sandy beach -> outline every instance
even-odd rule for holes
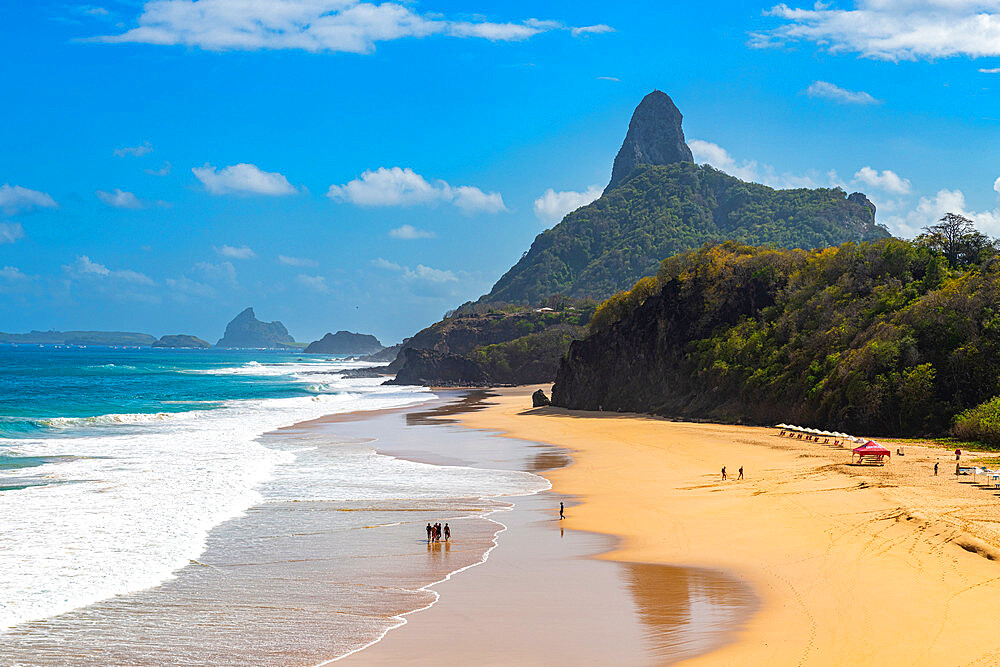
[[[641,415],[573,412],[554,408],[530,409],[530,388],[502,389],[487,409],[457,416],[465,426],[568,448],[575,460],[570,466],[546,472],[556,491],[578,499],[568,506],[563,528],[619,536],[619,546],[595,557],[603,560],[707,568],[749,583],[761,604],[731,643],[689,661],[693,664],[995,664],[1000,657],[1000,640],[993,617],[1000,584],[1000,492],[970,478],[954,476],[954,454],[944,449],[909,445],[884,468],[850,466],[848,449],[779,437],[774,429],[673,422]],[[420,636],[437,636],[431,611],[413,616],[410,631]],[[455,616],[447,632],[458,637],[474,624]],[[554,627],[572,626],[573,610],[570,605]],[[655,587],[639,585],[635,592],[656,597]],[[728,467],[729,481],[721,481],[721,467]],[[940,475],[933,476],[933,462],[940,462]],[[742,465],[746,479],[735,479]]]

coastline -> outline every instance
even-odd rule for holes
[[[996,492],[946,474],[935,477],[930,470],[937,460],[945,471],[954,456],[943,449],[906,445],[906,455],[883,468],[848,467],[849,451],[831,446],[779,438],[772,429],[675,422],[637,414],[584,412],[530,407],[532,387],[498,390],[488,409],[458,417],[463,426],[561,446],[572,452],[572,465],[545,473],[555,492],[575,494],[582,502],[567,508],[566,528],[619,536],[618,547],[596,558],[621,562],[655,563],[717,569],[749,583],[762,605],[739,631],[734,641],[689,662],[693,664],[845,664],[863,662],[949,664],[958,657],[970,664],[991,664],[1000,656],[1000,643],[989,613],[1000,590],[1000,549],[1000,510]],[[732,477],[723,484],[718,471],[726,464]],[[738,467],[745,466],[746,480],[734,480]]]

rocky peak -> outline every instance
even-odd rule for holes
[[[257,320],[253,308],[248,307],[233,319],[227,326],[223,338],[217,343],[217,347],[228,348],[283,348],[294,344],[294,340],[281,322],[277,321],[268,323]]]
[[[682,128],[682,115],[669,96],[661,91],[655,90],[644,97],[633,113],[625,140],[614,161],[611,181],[605,190],[606,193],[627,178],[637,165],[663,165],[681,162],[693,162],[693,155],[686,144]]]

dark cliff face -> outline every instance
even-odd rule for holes
[[[394,380],[390,380],[385,384],[440,386],[487,386],[490,382],[483,369],[475,362],[462,356],[444,353],[433,350],[407,348],[402,351],[401,355],[404,361]]]
[[[223,338],[217,343],[217,347],[226,348],[283,348],[294,344],[294,340],[281,322],[277,321],[268,323],[257,320],[252,307],[248,307],[228,324]]]
[[[327,333],[322,339],[312,342],[305,348],[304,352],[309,353],[338,354],[346,355],[363,354],[372,354],[381,351],[383,347],[376,337],[368,334],[361,334],[340,330],[336,334]]]
[[[701,306],[699,296],[691,294],[676,281],[671,281],[623,320],[582,340],[574,341],[560,367],[552,394],[552,405],[576,409],[639,412],[681,417],[713,418],[724,421],[740,421],[747,412],[747,406],[733,404],[731,397],[718,397],[711,385],[703,386],[688,357],[688,344],[719,327],[733,324],[773,301],[772,289],[758,280],[750,279],[733,291],[730,299],[713,312],[706,312]]]
[[[682,126],[682,114],[668,95],[660,91],[653,91],[646,96],[634,111],[625,140],[614,160],[611,180],[604,192],[606,193],[627,178],[638,165],[664,165],[680,162],[693,162],[693,156],[685,141]]]

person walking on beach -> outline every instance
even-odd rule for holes
[[[450,540],[451,534],[450,528],[448,524],[449,523],[445,523],[443,530],[444,539],[446,542]]]
[[[564,511],[564,506],[563,502],[560,502],[560,509],[559,516],[560,520],[564,519],[565,518]]]
[[[427,538],[427,542],[430,543],[432,539],[433,529],[430,523],[428,523],[426,527]]]
[[[938,474],[939,463],[937,462],[935,462],[934,467],[934,475],[937,476]]]
[[[744,471],[742,465],[738,470],[738,480],[740,480],[744,479]]]
[[[726,467],[724,466],[723,466],[721,471],[722,481],[726,481],[727,479]]]

